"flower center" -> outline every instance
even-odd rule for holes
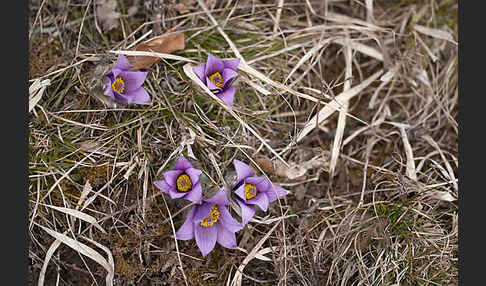
[[[220,213],[217,206],[214,204],[213,204],[209,214],[200,222],[200,225],[204,227],[209,227],[211,226],[218,221],[220,217]]]
[[[209,76],[209,79],[217,86],[221,88],[223,87],[223,80],[222,75],[218,72],[216,72]]]
[[[188,175],[186,174],[182,174],[176,179],[177,190],[181,192],[185,192],[189,191],[192,187],[192,183]]]
[[[245,184],[245,195],[246,199],[250,199],[255,197],[256,196],[258,192],[257,193],[257,188],[253,185],[249,184]]]
[[[125,84],[122,78],[118,76],[112,84],[112,89],[117,92],[119,93],[123,93],[125,88]]]

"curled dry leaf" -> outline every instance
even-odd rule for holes
[[[263,169],[263,171],[269,174],[274,175],[285,178],[292,179],[301,179],[305,174],[307,170],[296,164],[289,163],[290,167],[285,165],[280,161],[270,159],[264,156],[259,156],[255,158],[256,163]]]
[[[255,158],[256,163],[263,169],[263,171],[271,175],[275,175],[280,177],[287,178],[293,180],[300,180],[305,178],[307,171],[312,169],[323,168],[328,172],[329,166],[329,154],[324,154],[299,164],[289,162],[290,167],[286,166],[280,161],[276,160],[272,160],[264,156],[260,155]]]
[[[157,52],[158,53],[170,54],[176,51],[185,49],[184,37],[184,33],[176,33],[174,34],[164,35],[154,39],[149,42],[143,42],[137,45],[134,49],[136,51]],[[146,68],[150,67],[151,65],[160,60],[161,59],[157,57],[145,56],[129,56],[128,59],[130,62],[131,68],[135,69]]]
[[[102,27],[105,32],[110,31],[110,30],[119,26],[119,22],[118,19],[119,19],[121,15],[119,12],[115,12],[115,10],[117,6],[117,1],[115,0],[101,0],[100,2],[99,0],[99,5],[96,10],[96,13],[98,18],[101,23]]]
[[[452,202],[457,200],[454,196],[449,193],[450,192],[444,191],[432,190],[430,193],[430,197],[432,197],[432,198],[444,201]]]

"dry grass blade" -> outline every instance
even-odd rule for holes
[[[406,173],[409,178],[416,181],[417,179],[415,164],[414,160],[413,151],[408,139],[408,137],[404,127],[400,127],[400,133],[402,138],[405,151],[407,160],[406,169]]]
[[[144,220],[146,216],[147,204],[148,185],[149,177],[149,167],[146,165],[148,164],[146,160],[143,169],[144,178],[143,183],[143,193],[142,198],[143,196],[142,209],[142,217]]]
[[[80,205],[81,206],[88,196],[91,191],[92,193],[92,188],[89,182],[89,180],[87,180],[83,188],[83,190],[78,201],[78,206],[75,208],[78,209]]]
[[[101,232],[106,233],[106,232],[98,223],[95,218],[91,216],[80,211],[68,208],[63,207],[59,207],[50,205],[46,205],[46,206],[56,210],[72,216],[80,219],[91,224],[101,231]]]
[[[242,282],[242,273],[245,267],[251,260],[255,258],[260,249],[263,244],[273,232],[279,224],[281,220],[279,220],[265,235],[254,247],[241,263],[234,275],[230,285],[233,286],[241,286]]]
[[[349,45],[350,45],[351,48],[360,52],[365,55],[372,57],[380,61],[383,61],[384,59],[383,53],[382,53],[377,50],[373,48],[355,41],[350,42],[349,44],[344,41],[344,39],[340,38],[337,39],[335,39],[331,42],[336,43],[344,46]]]
[[[80,61],[63,68],[57,70],[49,73],[47,74],[34,79],[28,80],[30,81],[34,81],[38,79],[45,78],[50,76],[57,75],[76,66],[80,65],[85,62],[90,61],[94,61],[98,60],[98,57],[94,56],[83,59],[83,60]]]
[[[188,286],[187,277],[186,277],[182,262],[180,257],[180,253],[178,243],[176,237],[176,232],[173,221],[171,212],[170,211],[164,196],[162,196],[164,203],[164,204],[169,215],[169,219],[173,235],[177,255],[180,268],[180,270],[182,273],[184,280],[186,286]]]
[[[316,114],[312,119],[308,121],[304,127],[300,132],[297,137],[297,142],[301,141],[304,137],[312,131],[315,127],[320,125],[320,124],[337,110],[340,110],[340,106],[342,106],[342,102],[348,101],[376,80],[384,72],[381,70],[372,75],[361,83],[348,90],[343,92],[337,96]]]
[[[371,123],[370,125],[366,126],[363,127],[357,130],[352,134],[349,136],[344,140],[343,141],[342,146],[344,146],[351,142],[355,137],[367,130],[373,127],[379,126],[380,124],[384,122],[384,120],[383,118],[379,118],[379,119]]]
[[[367,16],[366,14],[367,22],[368,22],[372,23],[376,21],[375,20],[373,14],[373,0],[365,0],[365,3],[367,11]]]
[[[276,13],[275,20],[274,24],[273,33],[277,33],[277,32],[279,28],[279,24],[282,12],[282,9],[284,5],[284,0],[278,0],[277,10]]]
[[[92,248],[65,235],[47,228],[40,225],[37,225],[49,234],[58,240],[70,247],[74,250],[90,258],[99,264],[106,269],[108,273],[107,275],[113,275],[114,270],[112,266],[108,263],[104,257]],[[109,284],[106,286],[113,286],[113,283]],[[107,282],[109,281],[107,276]]]
[[[399,66],[397,65],[396,65],[383,75],[380,79],[382,81],[373,94],[368,104],[368,108],[371,109],[375,107],[378,96],[382,88],[386,86],[394,77],[397,71]]]
[[[290,46],[284,48],[277,51],[273,52],[269,54],[266,54],[257,58],[252,59],[246,62],[249,64],[256,63],[263,60],[277,56],[284,53],[288,53],[290,51],[307,46],[314,43],[312,42],[314,41],[305,41],[307,42],[300,43]]]
[[[451,181],[455,190],[458,191],[458,186],[457,181],[455,177],[454,172],[449,162],[446,158],[444,154],[439,146],[434,140],[433,138],[428,135],[423,135],[422,138],[423,138],[438,151],[445,165]]]
[[[278,82],[276,82],[270,79],[244,62],[240,62],[239,66],[238,64],[238,69],[245,72],[262,81],[276,88],[290,93],[302,98],[310,100],[314,102],[319,103],[319,100],[311,96],[293,90],[287,86]]]
[[[48,79],[42,81],[38,79],[33,82],[29,88],[29,110],[27,111],[31,112],[40,100],[45,91],[46,87],[50,85],[50,80]]]
[[[30,219],[29,227],[29,231],[33,230],[32,229],[33,224],[35,217],[36,217],[39,204],[40,196],[40,177],[38,177],[37,182],[37,196],[35,205],[33,210],[32,215]]]
[[[284,83],[288,81],[290,77],[294,74],[294,72],[298,70],[302,64],[303,64],[316,53],[327,44],[330,42],[331,42],[332,38],[328,39],[326,39],[322,40],[301,58],[298,62],[290,72],[287,76],[284,81]]]
[[[115,274],[114,270],[115,268],[113,256],[110,250],[105,246],[87,237],[83,236],[84,239],[92,243],[103,250],[107,254],[108,258],[108,262],[111,267],[111,271],[109,271],[107,276],[106,277],[106,285],[113,285],[114,274]]]
[[[265,256],[264,254],[275,252],[275,251],[277,247],[266,247],[268,248],[263,248],[258,251],[255,255],[255,258],[264,261],[273,261],[273,260]],[[237,247],[239,248],[237,249],[248,255],[248,253],[245,249]]]
[[[345,100],[341,102],[343,111],[340,110],[334,139],[331,151],[331,158],[329,170],[330,175],[331,179],[334,175],[335,168],[337,164],[337,160],[339,156],[342,140],[346,123],[346,114],[348,110],[349,100]],[[350,89],[352,76],[352,59],[351,48],[349,44],[347,44],[344,51],[345,61],[346,66],[345,69],[345,80],[343,86],[343,93]],[[345,43],[351,42],[349,38],[345,38]]]
[[[170,54],[154,52],[138,51],[127,51],[117,50],[115,51],[109,51],[112,53],[117,54],[121,54],[129,56],[142,56],[157,57],[161,59],[167,59],[178,60],[188,62],[197,63],[196,61],[180,56]]]
[[[47,267],[52,256],[57,249],[61,244],[62,243],[61,240],[57,239],[50,245],[50,246],[46,253],[45,259],[44,260],[43,265],[39,274],[38,282],[37,285],[39,286],[43,286],[44,284],[45,276],[47,268]]]
[[[386,32],[387,30],[374,24],[356,18],[341,14],[332,12],[328,12],[326,16],[324,16],[327,20],[331,21],[345,24],[349,24],[351,23],[363,26],[372,30],[383,32]]]
[[[212,98],[222,107],[236,119],[247,129],[256,137],[261,141],[263,145],[269,149],[278,159],[288,166],[286,162],[267,142],[252,128],[235,113],[230,106],[229,106],[223,101],[211,92],[208,87],[204,85],[195,73],[194,73],[192,64],[188,64],[184,65],[183,69],[186,75],[192,80],[205,92]]]
[[[218,31],[223,37],[225,39],[236,56],[241,59],[242,62],[245,62],[245,60],[233,42],[224,31],[223,29],[212,15],[203,1],[199,0],[197,0],[198,4],[202,7],[204,11],[207,15],[210,20],[216,27]]]
[[[454,41],[453,37],[449,32],[442,30],[430,28],[415,24],[414,28],[415,30],[421,33],[435,38],[444,40],[448,41],[457,45],[457,41]]]
[[[283,84],[272,80],[258,71],[253,68],[244,62],[239,62],[238,69],[266,83],[283,92],[288,92],[298,97],[306,99],[319,104],[326,105],[328,104],[316,98],[304,93],[298,92],[287,86]],[[348,113],[345,114],[367,125],[367,123],[360,119]],[[343,109],[339,106],[332,107],[336,110],[341,110]],[[329,97],[327,94],[323,96]],[[265,94],[268,92],[261,92]],[[269,91],[268,94],[272,94]],[[264,88],[260,88],[264,90]]]
[[[241,79],[246,83],[257,91],[263,94],[264,95],[268,95],[272,94],[272,93],[264,88],[260,85],[255,83],[245,76],[242,76]]]

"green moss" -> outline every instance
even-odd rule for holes
[[[392,234],[397,235],[401,238],[407,241],[410,240],[411,230],[413,227],[413,223],[412,219],[408,216],[404,215],[406,208],[404,201],[399,201],[399,204],[391,203],[386,205],[384,204],[378,204],[376,207],[377,213],[378,215],[388,219],[390,221]]]

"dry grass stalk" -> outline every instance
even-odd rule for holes
[[[348,101],[377,79],[384,71],[380,70],[361,83],[343,92],[337,96],[330,102],[324,107],[310,120],[306,124],[299,133],[297,138],[297,142],[301,141],[305,136],[311,132],[314,128],[322,123],[326,119],[336,111],[343,108],[341,108],[343,102]]]

